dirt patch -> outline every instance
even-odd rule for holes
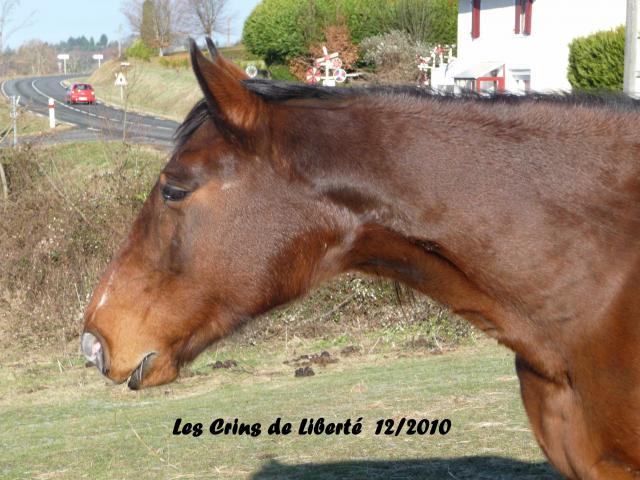
[[[310,366],[306,366],[296,369],[294,375],[296,377],[304,377],[313,376],[316,374]]]
[[[325,366],[332,363],[337,363],[339,360],[331,355],[328,351],[323,351],[320,353],[315,353],[309,355],[305,354],[291,360],[284,361],[283,363],[287,365],[291,365],[299,367],[305,367],[314,364],[322,366]]]
[[[216,361],[212,366],[213,369],[229,369],[235,367],[238,365],[236,361],[232,359],[227,359],[229,360],[221,361]]]

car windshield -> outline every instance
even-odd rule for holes
[[[89,85],[81,84],[76,86],[76,90],[90,90],[91,88],[91,86]]]

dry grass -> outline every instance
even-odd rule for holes
[[[127,231],[158,171],[164,155],[148,149],[113,143],[92,143],[50,148],[33,148],[27,145],[18,149],[3,150],[0,158],[6,169],[11,194],[8,201],[1,203],[0,230],[0,263],[2,270],[0,281],[0,340],[14,349],[23,346],[38,348],[54,344],[61,345],[78,336],[83,310],[96,280]]]
[[[5,357],[11,350],[18,355],[25,349],[44,348],[64,349],[69,341],[75,346],[82,323],[82,314],[95,283],[111,257],[123,240],[165,160],[165,153],[138,146],[99,142],[47,148],[24,147],[2,151],[0,159],[7,172],[11,194],[9,201],[1,203],[0,230],[0,339]],[[389,348],[405,345],[441,351],[474,335],[470,327],[427,299],[396,288],[390,283],[347,275],[341,280],[328,284],[301,301],[294,303],[250,323],[227,341],[244,345],[280,338],[314,338],[320,346],[338,346],[368,338]]]

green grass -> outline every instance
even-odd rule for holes
[[[80,358],[60,356],[51,361],[2,365],[0,369],[0,405],[3,429],[0,433],[0,477],[5,478],[103,478],[107,471],[110,478],[355,478],[379,479],[394,478],[555,478],[531,436],[519,397],[511,352],[485,341],[474,347],[464,347],[447,355],[427,356],[414,352],[408,356],[369,354],[348,357],[326,367],[315,367],[315,377],[293,378],[293,367],[281,364],[283,360],[303,352],[305,346],[300,344],[288,356],[268,352],[284,351],[284,345],[206,352],[189,371],[198,372],[171,385],[133,393],[120,386],[107,386],[94,369],[84,369]],[[377,436],[372,433],[379,418],[450,418],[453,426],[447,436]],[[262,424],[263,433],[257,437],[228,435],[174,436],[171,431],[178,416],[184,422],[202,422],[206,428],[214,418]],[[363,433],[357,436],[298,436],[295,427],[304,417],[324,417],[328,423],[363,417]],[[294,424],[294,432],[287,436],[268,436],[266,426],[279,417]],[[234,370],[212,370],[210,366],[217,358],[235,358],[241,367]]]

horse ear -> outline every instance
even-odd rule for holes
[[[249,91],[242,85],[241,81],[247,78],[243,71],[221,57],[211,39],[206,39],[212,59],[210,62],[200,51],[193,39],[189,39],[192,68],[205,97],[210,114],[218,130],[229,140],[235,143],[244,144],[243,138],[249,136],[256,131],[260,120],[263,116],[266,105],[259,97]]]
[[[244,80],[249,78],[245,71],[244,71],[232,62],[227,60],[219,54],[219,51],[210,37],[205,38],[210,57],[213,62],[216,62],[226,69],[230,74],[239,80]]]

